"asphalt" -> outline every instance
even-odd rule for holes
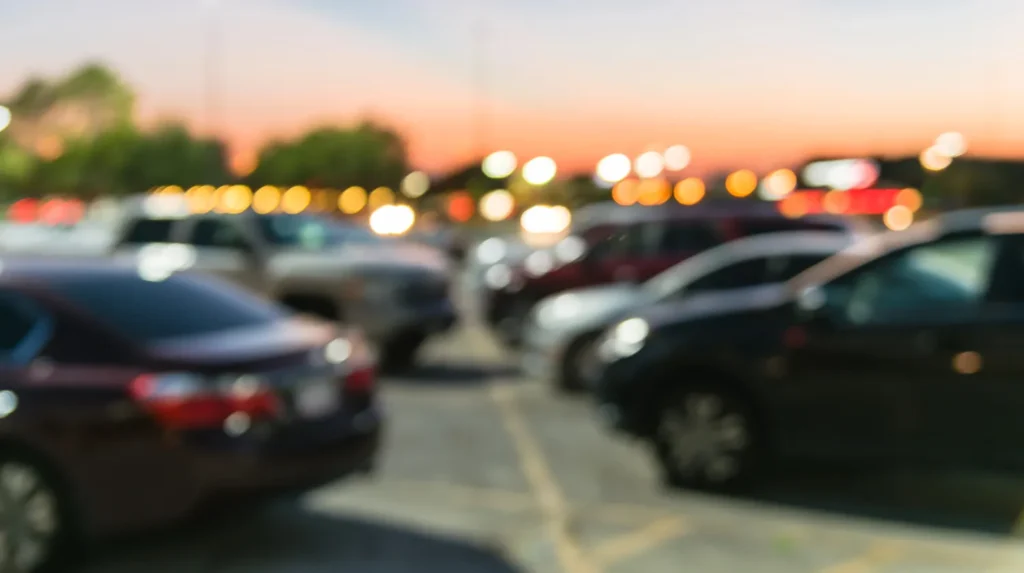
[[[382,394],[391,422],[384,458],[377,475],[339,482],[295,500],[233,511],[103,546],[76,571],[91,573],[377,572],[570,573],[746,573],[1024,573],[1024,536],[1017,524],[1024,504],[1024,482],[990,477],[788,468],[745,497],[722,497],[666,490],[659,484],[646,448],[606,433],[585,398],[559,396],[542,383],[520,378],[511,359],[479,327],[469,326],[431,344],[419,373],[383,381]]]

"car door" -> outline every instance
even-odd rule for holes
[[[950,333],[945,337],[934,337],[926,341],[943,354],[946,375],[922,381],[921,395],[929,425],[928,453],[937,461],[996,467],[1024,468],[1024,323],[1024,239],[1018,236],[1001,237],[1001,247],[989,281],[985,276],[972,276],[974,281],[988,285],[986,298],[977,319],[962,329]],[[962,251],[957,253],[961,261],[979,264],[987,253]]]
[[[114,248],[113,257],[117,260],[132,262],[138,261],[147,248],[153,245],[174,243],[180,238],[181,226],[181,220],[169,218],[151,218],[143,217],[130,222]]]
[[[950,367],[950,360],[969,339],[985,297],[986,279],[997,243],[988,236],[950,238],[902,249],[852,271],[824,286],[825,306],[795,327],[784,355],[785,375],[778,382],[783,441],[799,453],[875,458],[933,457],[937,445],[934,408],[938,400],[936,390],[958,378]],[[951,265],[949,253],[974,252],[974,258],[965,266]]]
[[[193,267],[197,271],[217,276],[230,281],[255,293],[263,294],[266,289],[262,265],[254,242],[245,232],[244,227],[235,219],[227,217],[195,217],[191,222],[186,234],[186,242],[194,248],[195,255]]]
[[[724,242],[724,236],[716,220],[700,219],[684,219],[682,220],[670,220],[665,223],[659,237],[657,246],[653,253],[647,258],[644,270],[644,280],[648,279],[687,259]]]

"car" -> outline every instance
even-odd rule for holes
[[[771,285],[752,295],[696,297],[680,305],[650,307],[617,323],[598,341],[602,371],[594,389],[601,419],[616,430],[650,443],[667,482],[684,487],[722,489],[749,483],[773,460],[804,459],[864,463],[935,464],[965,468],[1024,470],[1024,392],[1019,383],[1024,376],[1020,350],[1024,333],[1024,209],[1012,208],[954,211],[903,230],[861,241],[782,285]]]
[[[65,554],[72,545],[169,523],[220,499],[254,499],[305,490],[342,477],[370,472],[376,463],[384,422],[375,394],[375,360],[357,331],[341,331],[336,324],[300,316],[217,279],[185,273],[153,281],[136,268],[95,258],[75,261],[3,259],[0,276],[0,490],[5,518],[0,524],[5,543],[0,555],[0,570],[29,571]]]
[[[532,251],[518,264],[496,263],[484,272],[486,288],[481,308],[487,323],[495,330],[501,340],[512,348],[520,347],[526,319],[537,302],[544,298],[570,289],[620,282],[643,282],[696,254],[728,241],[747,236],[776,232],[800,230],[836,231],[863,234],[873,232],[873,227],[860,219],[828,215],[786,218],[771,203],[736,200],[709,200],[695,206],[669,205],[654,207],[622,207],[588,212],[583,234],[569,236],[550,248]]]
[[[360,327],[381,353],[382,367],[401,371],[414,365],[420,347],[428,338],[448,332],[459,319],[450,293],[451,269],[445,257],[426,247],[373,240],[358,228],[328,221],[315,215],[276,213],[262,215],[249,211],[239,214],[192,214],[186,205],[158,202],[168,197],[148,197],[137,209],[131,209],[110,250],[116,261],[147,260],[147,268],[158,274],[186,269],[217,275],[260,295],[300,311],[331,320],[337,320]]]
[[[560,389],[570,392],[585,389],[595,377],[596,359],[593,355],[594,342],[612,324],[631,311],[662,302],[680,302],[699,294],[724,291],[741,291],[764,284],[783,282],[850,245],[855,240],[850,234],[822,231],[791,231],[737,239],[694,256],[641,284],[623,283],[571,290],[543,300],[536,305],[525,329],[522,362],[524,371],[536,378],[552,381]]]

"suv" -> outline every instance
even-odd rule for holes
[[[141,272],[159,278],[179,270],[194,270],[220,276],[249,290],[303,312],[334,320],[342,320],[360,326],[381,351],[382,366],[398,368],[410,367],[422,343],[431,335],[448,330],[457,320],[449,289],[449,268],[443,259],[428,256],[431,250],[414,245],[346,241],[344,230],[327,220],[313,216],[281,214],[193,215],[162,212],[130,216],[112,247],[114,257],[136,260]]]
[[[810,230],[868,233],[874,229],[860,220],[833,216],[817,216],[792,219],[782,216],[771,203],[727,200],[692,206],[622,207],[589,211],[586,226],[550,249],[533,251],[520,262],[495,264],[484,272],[483,315],[505,343],[516,348],[520,345],[525,320],[537,302],[546,297],[566,290],[617,282],[639,283],[647,280],[686,259],[710,248],[740,237],[785,231]]]

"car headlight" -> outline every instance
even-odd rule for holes
[[[647,321],[641,318],[629,318],[617,324],[609,333],[604,342],[600,345],[599,354],[604,360],[612,360],[631,356],[640,351],[647,340],[650,333],[650,326]]]

